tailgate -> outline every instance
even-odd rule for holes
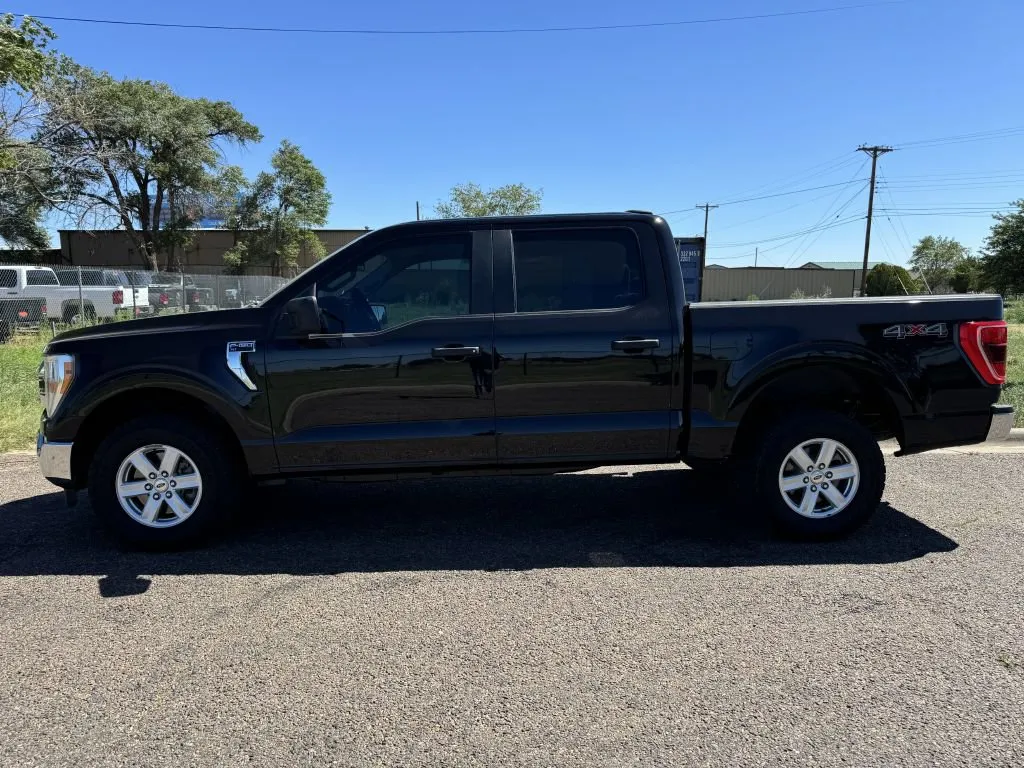
[[[35,298],[14,298],[12,299],[4,299],[0,304],[0,322],[7,324],[38,324],[46,318],[43,309],[45,303],[43,299]]]

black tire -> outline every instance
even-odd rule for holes
[[[73,325],[83,321],[83,317],[80,317],[80,312],[84,310],[84,320],[90,321],[95,320],[96,316],[95,307],[91,304],[87,303],[81,306],[77,302],[73,303],[67,303],[64,308],[63,315],[63,320],[66,324]]]
[[[233,507],[245,490],[244,475],[231,459],[231,453],[220,436],[178,415],[154,414],[135,418],[102,440],[95,453],[89,472],[88,484],[91,506],[104,526],[123,547],[149,549],[172,549],[198,543],[222,529],[230,518]],[[201,476],[201,493],[191,513],[178,523],[163,527],[150,527],[129,514],[122,506],[115,489],[123,462],[138,449],[152,445],[169,445],[183,453]],[[169,507],[162,507],[162,515],[169,518],[172,514]]]
[[[870,431],[854,420],[831,411],[792,412],[768,429],[757,452],[755,488],[758,502],[768,511],[776,527],[789,536],[808,539],[827,539],[845,536],[863,525],[878,508],[886,481],[886,465],[877,441]],[[836,441],[851,454],[859,470],[856,486],[846,506],[828,516],[811,517],[794,510],[787,501],[799,505],[807,489],[784,494],[780,487],[780,472],[790,452],[807,442],[820,438]],[[815,472],[804,475],[813,483],[829,469],[821,470],[811,462]],[[833,491],[850,488],[848,480],[832,480]],[[790,463],[785,475],[803,472]],[[813,447],[808,447],[806,455],[815,460],[821,456],[810,453]],[[833,506],[825,497],[819,503],[822,507]],[[832,467],[839,473],[835,463],[841,460],[839,451]]]

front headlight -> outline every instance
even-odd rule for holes
[[[48,415],[53,415],[62,399],[72,384],[75,374],[75,362],[73,356],[64,354],[45,355],[42,366],[43,384],[41,395],[43,405]]]

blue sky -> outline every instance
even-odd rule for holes
[[[761,263],[778,265],[861,258],[867,194],[862,183],[831,187],[868,176],[859,143],[908,144],[879,161],[886,182],[875,205],[930,215],[876,217],[872,259],[906,261],[908,245],[927,233],[954,236],[974,249],[981,245],[991,219],[940,212],[994,209],[1024,195],[1024,132],[990,140],[913,146],[914,141],[1024,126],[1019,32],[1024,28],[1024,4],[1016,0],[909,0],[903,3],[821,14],[714,24],[618,30],[508,35],[363,36],[282,34],[138,28],[53,21],[58,48],[82,63],[122,76],[166,81],[185,95],[230,100],[266,135],[263,144],[229,155],[251,175],[264,168],[280,139],[292,139],[324,171],[334,198],[330,227],[377,227],[414,217],[416,200],[428,210],[455,183],[472,180],[484,186],[516,182],[543,188],[545,212],[643,209],[665,212],[678,235],[698,234],[704,220],[693,206],[821,186],[818,190],[722,206],[711,214],[709,261],[735,266],[752,263],[755,243],[762,251]],[[20,13],[208,24],[403,29],[534,27],[652,22],[789,11],[852,4],[858,0],[722,0],[712,3],[520,0],[513,2],[391,0],[357,3],[321,0],[143,3],[27,0],[11,10]],[[802,237],[779,237],[855,216],[862,218]]]

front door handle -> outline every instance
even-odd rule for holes
[[[632,352],[658,348],[660,345],[660,339],[622,339],[611,342],[611,350],[618,351]]]
[[[460,358],[475,357],[481,355],[481,348],[478,346],[447,346],[432,348],[432,357],[444,359]]]

